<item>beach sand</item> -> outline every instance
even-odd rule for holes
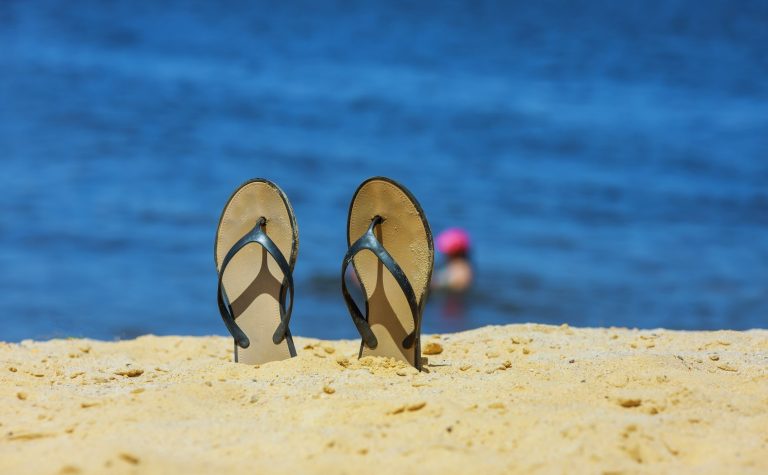
[[[385,358],[356,359],[358,342],[295,338],[300,357],[255,367],[231,363],[232,339],[220,337],[142,337],[131,341],[105,342],[81,339],[0,343],[0,392],[2,396],[0,473],[292,473],[421,473],[768,473],[768,331],[675,332],[666,330],[582,329],[536,325],[511,325],[423,338],[427,372],[421,373]]]

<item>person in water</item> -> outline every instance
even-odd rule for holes
[[[473,280],[473,271],[470,262],[470,239],[468,233],[460,228],[449,228],[438,235],[435,242],[437,250],[444,255],[446,259],[443,265],[436,273],[432,283],[433,289],[447,291],[453,293],[464,293],[471,287]]]

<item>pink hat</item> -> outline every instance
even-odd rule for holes
[[[449,255],[451,255],[468,252],[470,246],[470,239],[467,232],[460,228],[449,228],[438,235],[436,239],[436,246],[439,252]]]

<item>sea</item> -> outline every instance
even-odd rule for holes
[[[292,333],[316,338],[357,338],[339,289],[349,201],[360,182],[373,175],[389,176],[407,186],[422,204],[434,234],[456,225],[470,233],[475,283],[466,295],[431,295],[424,314],[423,331],[440,334],[490,325],[531,323],[699,330],[764,328],[768,323],[768,2],[762,1],[390,1],[92,1],[4,0],[0,2],[0,340],[87,337],[112,340],[147,334],[226,335],[217,307],[213,246],[218,218],[230,193],[252,176],[270,179],[285,190],[296,212],[300,237]]]

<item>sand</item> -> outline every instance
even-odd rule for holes
[[[356,359],[358,342],[296,338],[299,358],[255,367],[231,363],[232,340],[221,337],[142,337],[131,341],[105,342],[81,339],[0,343],[0,432],[0,473],[294,473],[419,473],[768,473],[768,331],[678,332],[664,330],[582,329],[536,325],[512,325],[423,338],[428,370],[422,374],[386,358]]]

